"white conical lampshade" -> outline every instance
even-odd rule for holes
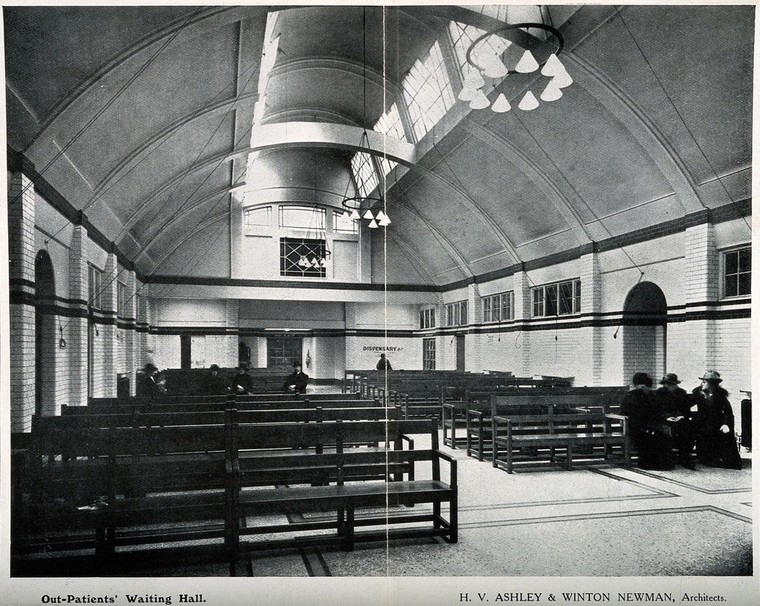
[[[386,215],[381,219],[379,221],[379,225],[384,227],[390,224],[391,222],[390,218]]]
[[[350,219],[355,220],[359,220],[361,217],[357,210],[355,209],[353,209],[350,215]]]
[[[477,89],[465,86],[460,92],[457,98],[462,101],[468,102],[474,99],[477,95]]]
[[[557,100],[562,97],[562,92],[560,88],[556,85],[553,78],[547,85],[543,92],[540,96],[541,100],[549,102]]]
[[[312,267],[317,268],[317,270],[320,266],[320,264],[316,257],[314,257],[313,259],[312,257],[311,263]]]
[[[531,91],[528,91],[518,105],[519,109],[526,111],[530,111],[536,109],[539,105],[538,101]]]
[[[363,217],[364,219],[368,219],[371,220],[374,218],[372,212],[369,210],[368,210],[364,213]]]
[[[487,77],[496,79],[504,77],[508,74],[508,70],[504,63],[496,56],[492,56],[484,65],[483,75]]]
[[[301,267],[305,267],[309,264],[305,256],[303,255],[301,255],[300,260],[299,258],[298,265]]]
[[[552,53],[549,58],[544,65],[541,71],[541,74],[548,77],[552,77],[557,75],[565,70],[564,66],[558,58],[556,54]]]
[[[535,71],[539,68],[539,65],[530,51],[526,50],[518,63],[515,68],[517,72],[524,73],[529,73]]]
[[[503,93],[500,93],[497,98],[491,107],[492,111],[496,113],[503,113],[507,112],[511,110],[511,106],[509,102]]]
[[[344,211],[342,216],[343,220],[347,220],[346,221],[351,219],[351,217],[347,210],[345,211]]]
[[[369,224],[369,228],[376,229],[378,226],[377,222],[373,219]]]
[[[325,268],[327,264],[327,262],[325,258],[322,258],[320,264],[322,268]]]
[[[478,91],[478,95],[470,102],[470,108],[478,110],[483,109],[490,106],[490,102],[486,96],[482,91]]]
[[[385,213],[381,210],[377,212],[376,219],[379,221],[381,221],[385,215]]]
[[[471,69],[468,73],[464,80],[464,87],[473,89],[477,89],[484,86],[485,82],[482,77],[480,73],[474,69]]]
[[[563,71],[554,76],[552,82],[559,88],[565,88],[569,86],[574,82],[572,78],[567,71]]]

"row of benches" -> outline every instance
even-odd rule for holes
[[[233,575],[240,555],[264,548],[285,548],[314,543],[334,543],[351,550],[355,541],[426,535],[457,541],[457,461],[438,450],[438,433],[434,421],[375,420],[355,421],[314,420],[315,409],[304,409],[299,421],[248,422],[247,414],[228,408],[221,423],[187,424],[128,426],[127,421],[104,425],[72,422],[75,416],[36,423],[28,449],[13,454],[12,572],[21,575],[32,567],[38,575],[42,565],[50,575],[74,575],[93,566],[98,573],[107,574],[163,556],[227,560]],[[290,523],[262,516],[315,513],[334,513]],[[433,510],[387,516],[388,509],[429,503]],[[245,541],[249,536],[273,535],[296,532],[298,538]],[[431,448],[416,450],[411,436],[423,433]],[[440,460],[449,462],[449,481],[441,480]],[[77,557],[48,559],[50,554],[76,550]],[[422,480],[416,465],[425,463]],[[168,541],[173,549],[155,547]],[[200,539],[212,544],[193,547]],[[372,527],[365,532],[357,532],[357,527]],[[448,518],[441,509],[448,504]],[[295,419],[296,412],[282,416]],[[358,446],[383,443],[380,447]]]
[[[542,458],[554,463],[561,454],[568,469],[572,467],[574,449],[582,447],[589,456],[603,456],[606,460],[618,454],[624,465],[630,465],[631,457],[627,418],[618,414],[620,401],[627,391],[625,387],[584,387],[565,390],[504,390],[497,392],[471,392],[463,399],[442,404],[443,443],[453,448],[464,445],[468,454],[482,461],[488,456],[494,467],[501,467],[511,474],[516,464],[532,465]],[[457,432],[464,428],[464,437]]]
[[[358,392],[362,397],[375,398],[401,408],[404,418],[429,417],[442,418],[441,404],[451,400],[460,400],[470,391],[517,389],[568,389],[572,384],[573,378],[547,377],[532,377],[526,378],[516,377],[508,372],[477,373],[460,371],[367,371],[347,370],[344,376],[343,392]]]

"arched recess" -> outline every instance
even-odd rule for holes
[[[646,372],[655,380],[664,374],[667,362],[666,355],[667,300],[661,289],[654,283],[645,281],[634,286],[626,297],[623,310],[623,370],[625,379],[629,381],[635,372]]]
[[[39,250],[35,260],[35,354],[36,358],[35,369],[35,415],[56,415],[55,394],[56,347],[58,340],[56,336],[54,304],[55,300],[55,278],[52,262],[46,250]]]

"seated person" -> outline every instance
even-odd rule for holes
[[[218,364],[212,364],[209,369],[209,373],[204,378],[201,387],[201,391],[203,395],[223,395],[227,393],[227,385],[224,379],[220,376]]]
[[[252,392],[252,380],[251,376],[247,374],[247,366],[245,363],[241,363],[238,367],[236,374],[232,378],[230,382],[230,392],[237,394],[247,394]]]
[[[629,417],[629,430],[631,438],[638,452],[638,466],[643,469],[660,470],[669,470],[673,468],[674,464],[672,460],[672,435],[664,416],[657,405],[654,393],[651,389],[652,381],[648,374],[639,372],[634,374],[632,381],[633,388],[626,395],[621,403],[621,413]]]
[[[154,397],[164,395],[165,391],[158,378],[159,372],[156,366],[149,362],[144,365],[143,369],[137,372],[136,381],[136,397]]]
[[[742,464],[734,434],[734,417],[731,405],[727,397],[728,392],[718,385],[722,380],[719,373],[715,371],[707,371],[701,379],[701,385],[693,390],[691,396],[692,411],[695,431],[697,456],[700,463],[710,467],[718,467],[736,469],[741,469]]]
[[[305,393],[309,378],[306,374],[302,372],[300,361],[294,361],[293,364],[294,371],[286,379],[283,385],[283,389],[285,393]]]
[[[680,464],[689,469],[695,468],[692,458],[692,453],[694,446],[689,396],[686,391],[678,386],[680,382],[676,374],[668,373],[660,380],[661,387],[655,391],[661,413],[665,417],[671,428],[674,441],[678,454]]]

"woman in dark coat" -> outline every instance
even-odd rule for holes
[[[691,396],[697,455],[700,462],[707,466],[737,469],[741,469],[741,460],[734,434],[734,417],[732,409],[727,397],[728,392],[718,385],[722,380],[719,373],[715,371],[707,371],[701,379],[701,385],[693,390]]]
[[[655,394],[652,390],[652,380],[647,373],[638,372],[634,374],[632,381],[633,388],[624,397],[621,403],[621,413],[629,417],[629,433],[638,453],[638,465],[640,469],[657,470],[671,470],[675,466],[671,455],[672,449],[672,439],[670,429],[666,422],[663,412],[659,409]]]

